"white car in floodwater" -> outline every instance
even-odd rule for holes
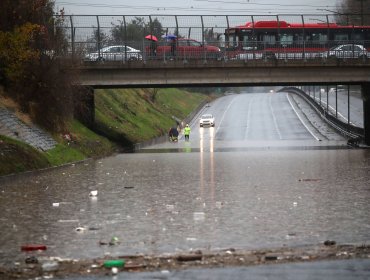
[[[214,127],[215,125],[215,120],[212,114],[205,114],[203,115],[202,115],[199,122],[200,126],[201,127],[205,126],[209,126]]]

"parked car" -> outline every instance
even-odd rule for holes
[[[115,45],[113,46],[109,46],[105,47],[100,50],[100,54],[97,50],[97,52],[90,53],[85,56],[85,60],[92,61],[115,61],[136,60],[142,60],[142,58],[141,51],[133,48],[129,46],[119,45]]]
[[[175,57],[185,59],[195,59],[193,58],[199,59],[203,58],[212,59],[221,59],[222,54],[220,48],[212,45],[203,44],[193,39],[188,39],[180,38],[175,40],[174,48],[172,47],[174,51],[171,51],[171,42],[164,42],[164,44],[159,42],[156,51],[156,56],[161,58],[166,57],[170,57],[168,58]],[[149,51],[147,47],[147,52],[149,55]]]
[[[355,44],[346,44],[342,45],[336,46],[332,48],[325,52],[323,52],[321,56],[324,58],[360,58],[365,59],[370,58],[370,54],[366,49],[364,46]]]
[[[202,115],[199,122],[200,126],[201,127],[205,126],[209,126],[214,127],[215,125],[215,120],[212,114],[205,114],[203,115]]]

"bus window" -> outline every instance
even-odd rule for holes
[[[264,44],[269,45],[275,45],[276,41],[275,35],[273,34],[261,34],[261,40]]]
[[[312,40],[314,43],[321,44],[326,44],[328,40],[328,38],[327,34],[321,33],[312,33]]]
[[[286,47],[293,44],[293,35],[291,34],[281,34],[280,38],[280,42],[281,46]]]
[[[256,37],[251,35],[251,34],[247,35],[244,35],[243,38],[242,42],[242,46],[244,50],[253,50],[255,48],[256,44]]]
[[[352,40],[359,41],[363,41],[364,39],[364,34],[360,31],[356,30],[355,33],[352,34]]]
[[[348,41],[349,39],[349,35],[345,33],[336,33],[338,34],[334,34],[334,41]]]

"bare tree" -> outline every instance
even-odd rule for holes
[[[341,22],[346,22],[347,24],[362,25],[370,25],[370,0],[342,0],[337,9],[340,15],[338,15],[341,20]]]

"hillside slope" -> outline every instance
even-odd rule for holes
[[[183,119],[188,115],[201,103],[207,99],[206,95],[199,94],[177,89],[111,89],[107,90],[96,90],[95,97],[96,130],[92,131],[76,120],[71,120],[66,131],[60,134],[51,134],[57,143],[54,148],[44,151],[39,150],[24,143],[0,134],[0,176],[55,166],[88,158],[97,158],[110,155],[124,147],[130,147],[134,144],[165,134],[171,126],[175,125],[175,119]],[[0,104],[5,108],[7,104]]]

